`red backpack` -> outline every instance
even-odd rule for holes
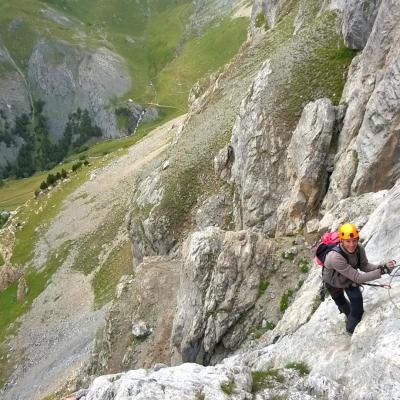
[[[348,257],[340,247],[339,245],[340,241],[338,231],[334,231],[332,232],[327,232],[321,237],[320,241],[317,246],[315,252],[315,260],[317,264],[323,267],[327,254],[331,251],[335,251],[342,255],[348,261]]]

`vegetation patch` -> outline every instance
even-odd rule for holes
[[[157,215],[166,216],[169,223],[169,228],[177,238],[184,229],[186,223],[190,217],[190,211],[200,196],[207,193],[210,194],[219,188],[221,184],[214,175],[213,166],[213,158],[222,147],[224,147],[229,140],[229,132],[224,132],[224,134],[210,139],[206,146],[201,149],[194,147],[188,151],[187,156],[184,160],[176,160],[175,165],[171,165],[162,178],[163,182],[164,192],[163,197],[159,206],[156,210]]]
[[[285,368],[289,369],[293,369],[299,372],[300,375],[305,376],[303,375],[308,375],[310,372],[310,370],[308,366],[303,362],[291,362],[286,365]]]
[[[296,56],[296,61],[289,60],[287,64],[290,68],[290,72],[286,81],[280,84],[272,106],[277,123],[289,129],[293,128],[297,122],[305,105],[322,97],[330,98],[335,105],[339,104],[346,78],[346,73],[353,57],[357,53],[345,47],[342,37],[337,32],[336,26],[337,22],[337,15],[333,12],[327,12],[319,16],[315,15],[300,35],[296,35],[287,51]],[[287,99],[283,103],[282,99]]]
[[[321,303],[321,298],[319,294],[315,296],[313,301],[311,313],[310,318],[312,314],[315,313],[315,312],[319,307]]]
[[[304,282],[304,279],[300,279],[297,284],[297,289],[299,289],[303,286]]]
[[[299,269],[301,273],[307,273],[309,270],[309,264],[307,259],[303,258],[301,258],[298,262]]]
[[[266,370],[254,371],[252,373],[252,393],[254,394],[265,388],[271,388],[275,387],[279,383],[283,383],[285,379],[283,375],[276,369],[271,369]]]
[[[111,245],[123,223],[124,217],[122,210],[113,210],[110,214],[96,231],[90,234],[84,239],[81,241],[78,255],[75,260],[73,268],[84,273],[86,275],[88,275],[94,271],[100,264],[99,256],[104,247]]]
[[[64,182],[62,186],[59,186],[51,191],[48,196],[41,196],[34,200],[28,202],[18,215],[16,222],[20,224],[21,228],[16,233],[16,239],[11,260],[12,264],[24,264],[31,260],[33,256],[33,250],[39,235],[37,228],[41,226],[43,227],[48,223],[59,213],[63,202],[66,197],[73,192],[89,178],[90,169],[82,169],[74,174],[69,182]],[[96,160],[93,164],[95,168],[101,165],[101,160]]]
[[[18,282],[16,282],[11,285],[5,290],[0,293],[0,343],[4,340],[5,336],[9,333],[7,329],[18,317],[26,312],[30,307],[33,301],[47,286],[52,276],[62,264],[65,260],[68,254],[71,243],[66,243],[59,249],[51,254],[43,270],[39,272],[34,268],[28,268],[24,274],[28,291],[26,299],[22,304],[17,301],[17,296]]]
[[[223,384],[222,382],[220,386],[222,391],[229,396],[233,394],[235,387],[235,383],[232,381],[224,383]]]
[[[126,242],[121,246],[113,249],[95,276],[92,283],[94,290],[95,300],[94,300],[96,308],[101,308],[103,305],[112,300],[117,284],[122,276],[132,273],[132,251],[130,242]]]
[[[280,300],[280,310],[281,312],[285,312],[289,305],[289,303],[293,295],[293,290],[289,288],[287,289],[286,289],[282,296]]]
[[[251,333],[253,333],[257,339],[261,338],[267,331],[272,330],[275,328],[276,324],[272,321],[266,321],[266,322],[265,326],[254,327],[251,329]]]
[[[268,281],[265,279],[261,279],[260,282],[258,292],[258,297],[262,296],[265,292],[267,289],[269,285],[269,281]]]
[[[265,15],[263,11],[259,12],[261,13],[258,13],[255,19],[255,26],[258,28],[264,27],[265,30],[268,30],[269,28],[268,23],[267,23]]]
[[[205,75],[210,74],[229,61],[236,54],[241,44],[246,40],[248,22],[248,18],[239,18],[233,19],[227,18],[217,26],[209,29],[200,37],[190,39],[184,46],[180,55],[175,59],[160,73],[157,86],[159,91],[156,98],[155,102],[175,107],[183,112],[187,109],[187,99],[190,89],[194,83]]]

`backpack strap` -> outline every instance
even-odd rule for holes
[[[334,251],[338,253],[344,257],[347,262],[348,264],[349,262],[348,256],[340,246],[340,244],[338,244],[330,251]]]
[[[332,251],[334,251],[338,253],[343,256],[346,260],[349,265],[349,261],[348,256],[340,246],[339,244],[333,248]],[[356,252],[357,262],[355,267],[353,268],[357,269],[359,268],[361,259],[360,250],[359,246],[357,244]]]

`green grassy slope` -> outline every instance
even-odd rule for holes
[[[133,80],[133,86],[125,98],[132,98],[141,103],[156,102],[160,99],[165,104],[185,111],[188,92],[192,84],[203,76],[226,63],[236,52],[246,37],[247,19],[226,20],[217,27],[210,27],[202,38],[191,38],[183,44],[182,39],[185,28],[193,11],[193,3],[188,0],[140,0],[136,1],[124,0],[97,1],[93,0],[46,0],[42,3],[36,0],[22,0],[15,2],[0,1],[0,36],[18,66],[25,71],[34,44],[38,38],[43,37],[66,41],[71,44],[93,48],[104,46],[122,56],[126,61]],[[60,18],[68,18],[66,23],[57,23],[44,12],[50,6]]]

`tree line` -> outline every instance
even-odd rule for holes
[[[4,179],[10,177],[15,177],[19,178],[32,176],[35,172],[52,169],[56,165],[65,159],[65,157],[79,150],[90,138],[103,136],[100,128],[92,123],[89,113],[87,109],[82,110],[79,108],[68,116],[68,120],[62,138],[56,143],[51,139],[47,121],[43,113],[44,102],[39,100],[35,102],[30,116],[23,114],[15,118],[15,124],[12,129],[3,111],[0,109],[0,142],[4,142],[9,147],[16,142],[16,138],[19,137],[23,139],[24,144],[20,147],[16,162],[12,164],[10,163],[0,169],[0,179]]]

